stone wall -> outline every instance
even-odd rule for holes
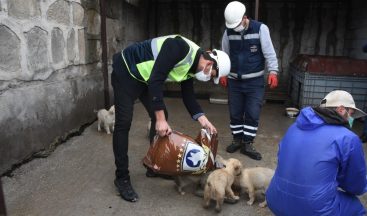
[[[57,141],[84,125],[95,120],[94,110],[103,108],[104,104],[103,91],[103,76],[101,71],[100,10],[99,0],[0,0],[0,127],[4,129],[0,133],[0,174],[10,169],[13,165],[29,158],[35,153],[55,145]],[[145,1],[135,0],[106,0],[108,61],[111,66],[112,55],[133,42],[146,39],[148,30],[139,26],[145,26],[147,21]],[[112,94],[112,88],[110,87],[111,102],[113,103]],[[109,74],[113,70],[109,66]]]
[[[103,107],[103,81],[100,64],[100,20],[98,2],[90,3],[87,8],[83,1],[50,0],[1,0],[0,21],[0,126],[0,134],[0,174],[11,168],[12,165],[30,157],[33,153],[49,147],[57,138],[62,136],[86,123],[93,121],[96,117],[92,110]]]

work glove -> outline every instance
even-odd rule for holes
[[[272,90],[273,89],[276,88],[278,85],[278,79],[276,74],[270,73],[268,77],[268,84]]]
[[[224,86],[222,87],[227,87],[228,81],[226,76],[222,77],[220,77],[219,81],[220,85]]]

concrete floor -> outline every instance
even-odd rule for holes
[[[201,208],[202,199],[189,193],[183,196],[176,192],[173,181],[145,177],[145,169],[142,165],[142,160],[148,148],[147,129],[148,116],[141,104],[137,102],[130,137],[130,144],[129,149],[131,178],[133,185],[140,197],[138,203],[129,203],[124,201],[119,197],[113,184],[115,169],[112,148],[112,136],[98,131],[95,123],[86,129],[81,136],[74,137],[57,148],[48,158],[40,159],[35,159],[15,170],[12,177],[2,177],[8,215],[48,215],[73,215],[77,216],[90,215],[211,215],[215,214],[213,207],[208,210]],[[209,104],[208,100],[199,100],[200,104],[206,112],[209,119],[217,128],[219,132],[219,142],[218,153],[225,158],[234,157],[240,159],[244,165],[248,167],[259,166],[276,167],[277,144],[289,126],[294,120],[284,116],[284,105],[271,103],[265,104],[262,111],[261,120],[255,146],[263,154],[263,160],[255,161],[239,153],[229,154],[224,151],[231,138],[228,122],[229,115],[226,105]],[[199,131],[201,125],[191,120],[180,99],[165,99],[170,114],[169,121],[173,129],[195,137]],[[245,204],[249,197],[243,195],[237,204],[224,204],[222,211],[219,215],[238,215],[261,216],[273,215],[268,208],[259,208],[256,201],[253,207]],[[356,122],[356,130],[358,134],[361,129],[361,123]],[[365,194],[361,199],[365,206],[367,205],[367,198]]]

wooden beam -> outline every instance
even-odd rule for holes
[[[8,215],[6,213],[5,200],[2,187],[1,178],[0,180],[0,216],[4,216]]]
[[[259,18],[259,0],[256,0],[255,5],[255,20],[258,20]]]
[[[109,93],[108,72],[107,51],[107,46],[106,27],[106,0],[100,0],[100,4],[101,24],[101,34],[102,54],[102,70],[104,82],[104,97],[105,109],[109,109],[110,104]]]

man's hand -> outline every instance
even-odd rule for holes
[[[273,89],[276,88],[278,85],[278,79],[276,74],[272,73],[270,73],[268,77],[268,84],[272,90]]]
[[[216,134],[217,132],[216,128],[212,125],[206,117],[207,116],[203,115],[199,117],[198,120],[202,127],[209,130],[210,134]]]
[[[220,77],[219,80],[220,85],[224,86],[222,87],[227,87],[228,81],[226,76],[222,77]]]
[[[166,120],[165,115],[163,110],[158,110],[160,111],[155,111],[156,119],[156,123],[155,128],[158,135],[162,137],[168,135],[170,135],[172,133],[172,129],[171,128]]]
[[[158,136],[164,137],[162,136],[170,135],[172,132],[172,130],[168,124],[166,120],[160,120],[158,121],[157,119],[156,124],[156,132],[160,135]]]

